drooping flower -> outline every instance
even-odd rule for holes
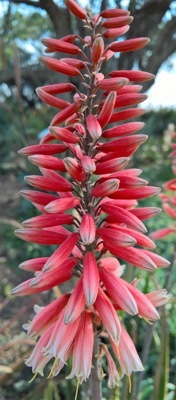
[[[38,145],[33,145],[20,150],[20,154],[27,156],[31,162],[39,167],[41,174],[25,177],[26,182],[37,190],[23,190],[22,195],[36,207],[40,214],[23,222],[23,228],[16,231],[16,235],[22,239],[44,245],[57,245],[55,251],[48,256],[24,261],[20,266],[23,270],[34,272],[34,276],[15,288],[12,293],[19,296],[42,292],[74,278],[75,285],[70,291],[40,310],[27,327],[28,335],[40,337],[31,355],[26,362],[32,369],[33,373],[43,374],[43,368],[51,359],[55,359],[51,372],[52,377],[57,375],[71,356],[72,360],[72,369],[68,378],[77,377],[81,382],[89,378],[91,372],[94,342],[94,336],[98,334],[99,345],[107,359],[109,374],[109,385],[113,387],[118,384],[119,376],[113,359],[106,345],[101,343],[101,336],[108,337],[121,368],[121,376],[144,369],[133,343],[121,322],[118,314],[119,310],[154,321],[160,317],[155,308],[166,301],[165,292],[144,294],[132,284],[121,278],[125,265],[120,265],[119,258],[145,270],[152,270],[169,265],[166,260],[152,252],[156,244],[146,236],[146,229],[143,221],[156,215],[160,210],[153,207],[138,207],[138,200],[146,198],[158,193],[158,188],[149,186],[147,181],[139,177],[141,170],[127,167],[131,157],[147,139],[146,135],[137,132],[144,126],[142,122],[125,122],[142,114],[146,111],[135,106],[146,99],[145,95],[139,93],[142,87],[136,83],[153,79],[153,75],[146,72],[121,70],[117,71],[110,71],[106,77],[101,73],[101,66],[117,52],[125,52],[140,49],[149,42],[148,38],[137,38],[108,44],[107,40],[125,34],[133,20],[128,11],[119,9],[104,10],[97,17],[93,17],[90,10],[85,10],[73,0],[66,0],[65,4],[70,11],[87,25],[90,35],[81,39],[76,35],[69,35],[59,39],[43,39],[42,43],[46,46],[46,52],[63,52],[73,57],[59,59],[51,57],[42,57],[41,62],[50,69],[70,77],[80,79],[82,92],[72,83],[53,84],[36,89],[41,100],[59,110],[51,122],[49,130]],[[56,96],[62,93],[74,94],[72,103]],[[174,181],[168,184],[173,189]]]

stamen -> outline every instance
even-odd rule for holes
[[[38,374],[38,372],[36,372],[28,383],[32,383],[34,381]]]
[[[143,318],[149,325],[153,325],[153,323],[146,318],[143,317]]]
[[[55,367],[57,359],[55,359],[53,365],[49,374],[47,378],[48,379],[51,377]]]
[[[74,400],[77,400],[78,393],[80,384],[80,378],[78,378],[77,383],[76,389],[75,396]]]
[[[132,391],[132,388],[131,377],[132,376],[128,375],[128,381],[129,389],[129,393],[133,392]]]

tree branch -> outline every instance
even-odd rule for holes
[[[41,8],[40,0],[39,1],[27,0],[12,0],[10,1],[16,4],[23,4],[21,3],[28,5],[38,8]]]

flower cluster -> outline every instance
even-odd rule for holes
[[[51,122],[49,130],[40,143],[20,150],[20,154],[27,156],[31,162],[39,167],[41,175],[26,176],[25,181],[37,190],[23,190],[22,195],[36,207],[41,214],[23,222],[23,228],[16,231],[17,236],[27,241],[45,245],[57,245],[56,249],[51,256],[26,260],[20,266],[23,270],[34,272],[34,277],[16,287],[12,292],[19,296],[43,292],[67,281],[74,277],[75,286],[71,293],[64,294],[43,308],[36,307],[36,315],[33,320],[26,328],[29,336],[39,338],[31,355],[25,363],[32,367],[33,373],[43,374],[44,367],[51,359],[55,359],[51,372],[51,377],[57,375],[72,355],[72,369],[68,378],[76,376],[81,382],[90,376],[95,335],[99,341],[99,358],[106,357],[109,374],[109,386],[114,387],[119,381],[119,377],[144,369],[132,341],[119,318],[119,310],[152,321],[159,319],[156,307],[167,302],[166,292],[162,290],[148,294],[144,294],[136,288],[135,282],[129,283],[121,278],[124,268],[119,259],[130,263],[139,268],[150,271],[168,266],[168,261],[152,252],[156,245],[146,235],[146,229],[143,221],[157,214],[161,209],[150,207],[138,207],[138,200],[157,194],[158,188],[147,186],[148,182],[140,177],[141,169],[126,168],[132,155],[147,138],[144,134],[136,133],[145,125],[140,122],[125,122],[146,112],[134,106],[146,99],[145,95],[140,93],[142,87],[139,82],[153,79],[153,75],[146,72],[123,70],[110,71],[106,77],[100,72],[103,65],[117,52],[126,52],[141,49],[149,42],[149,38],[135,38],[130,40],[105,42],[111,39],[120,37],[127,32],[133,19],[128,11],[120,9],[108,9],[93,17],[90,10],[85,11],[73,0],[65,0],[66,6],[75,16],[83,20],[89,33],[84,39],[74,33],[59,39],[47,39],[41,40],[46,47],[46,53],[60,52],[69,54],[71,58],[61,58],[41,57],[42,63],[52,70],[71,77],[78,76],[82,85],[83,93],[72,83],[60,83],[38,88],[37,93],[41,100],[59,110]],[[57,97],[58,94],[74,92],[72,103]],[[110,344],[114,357],[108,350]],[[119,363],[118,370],[114,359]],[[62,159],[58,158],[61,153]]]
[[[158,196],[161,198],[163,205],[163,209],[169,216],[173,218],[173,223],[171,226],[154,231],[150,236],[154,239],[161,239],[173,233],[175,233],[176,235],[176,178],[173,178],[165,183],[163,186],[165,190],[165,193],[162,193]],[[173,140],[176,139],[176,132],[172,132],[172,137],[173,141],[170,145],[173,150],[170,154],[170,156],[172,159],[172,169],[175,176],[176,176],[176,142]]]

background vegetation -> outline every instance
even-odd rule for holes
[[[25,187],[23,177],[34,172],[36,168],[17,154],[17,149],[38,142],[38,133],[48,126],[55,111],[40,103],[35,93],[35,87],[58,80],[58,76],[43,69],[37,60],[44,50],[38,38],[47,36],[58,37],[68,34],[70,26],[73,32],[83,29],[66,12],[61,1],[46,0],[6,1],[0,0],[0,35],[0,123],[1,127],[0,140],[0,204],[1,208],[0,225],[0,261],[1,265],[0,280],[0,291],[2,315],[0,331],[1,352],[0,367],[0,400],[70,400],[74,398],[76,383],[64,380],[65,371],[58,377],[50,381],[38,377],[30,384],[31,370],[23,365],[32,347],[32,341],[27,339],[21,328],[22,324],[33,317],[33,304],[45,305],[52,295],[47,292],[43,295],[15,299],[10,296],[11,288],[30,276],[18,268],[18,264],[26,259],[49,254],[45,247],[22,242],[14,236],[13,231],[24,220],[35,215],[34,207],[20,197],[19,190]],[[145,372],[133,376],[133,394],[128,394],[128,380],[123,380],[121,386],[114,391],[108,389],[105,381],[103,389],[104,399],[119,400],[174,400],[176,396],[176,333],[175,304],[172,300],[166,307],[161,309],[162,320],[151,326],[138,318],[125,317],[125,323],[133,339],[145,366]],[[175,11],[175,2],[167,0],[130,0],[129,7],[135,19],[127,37],[148,36],[152,38],[150,46],[145,50],[140,50],[136,56],[132,53],[116,59],[109,68],[126,68],[139,67],[153,73],[157,73],[160,67],[176,50],[176,41],[174,30],[176,20]],[[176,111],[171,109],[150,110],[142,119],[146,124],[143,132],[149,134],[149,141],[144,144],[133,158],[131,165],[143,169],[143,177],[153,185],[160,186],[173,176],[168,156],[171,133],[176,122]],[[140,278],[140,288],[145,292],[163,287],[167,287],[171,301],[176,295],[176,247],[174,234],[158,242],[157,252],[172,262],[169,271],[159,270],[152,275],[127,265],[125,274],[129,281],[136,277]],[[149,232],[171,224],[171,219],[164,212],[147,223]],[[91,1],[95,12],[101,7],[112,7],[116,3],[112,1]],[[155,206],[162,206],[159,198],[155,197],[140,203]],[[85,383],[79,393],[78,400],[88,400]],[[125,2],[117,1],[117,7]],[[53,298],[58,293],[52,293]],[[144,89],[148,89],[149,83]]]

